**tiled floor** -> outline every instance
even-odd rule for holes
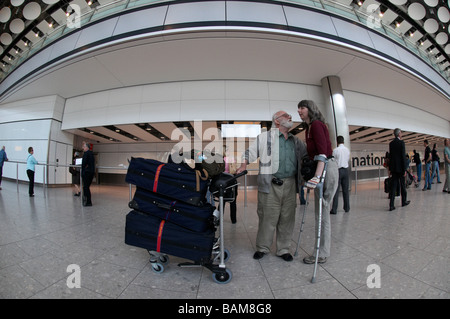
[[[431,191],[422,192],[420,188],[409,188],[408,193],[411,204],[403,209],[396,198],[397,210],[388,212],[388,199],[376,182],[358,184],[357,194],[352,190],[350,214],[339,210],[337,215],[332,215],[332,254],[327,263],[319,265],[316,284],[310,282],[314,266],[304,264],[301,259],[313,251],[314,220],[311,205],[307,213],[299,254],[292,262],[286,262],[272,254],[258,261],[252,259],[257,228],[256,205],[256,190],[248,192],[248,207],[244,210],[244,192],[240,191],[238,199],[238,222],[235,226],[230,223],[227,204],[225,222],[225,245],[232,257],[226,264],[233,274],[231,282],[222,286],[214,282],[210,271],[204,268],[178,268],[179,258],[170,256],[170,262],[163,273],[157,274],[151,270],[146,250],[124,244],[124,231],[125,217],[128,211],[129,188],[116,186],[92,186],[94,207],[82,208],[79,199],[73,197],[71,188],[49,188],[44,196],[43,188],[37,187],[34,199],[27,196],[27,185],[19,185],[19,193],[15,183],[3,180],[0,196],[0,298],[183,298],[187,299],[218,298],[444,298],[450,298],[450,195],[442,192],[442,184],[434,185]],[[295,250],[303,206],[299,207],[291,251]],[[80,288],[68,288],[76,282],[73,276],[78,273]],[[67,267],[72,264],[80,265],[79,271],[73,272]],[[380,288],[369,288],[379,282]],[[380,281],[374,278],[381,273]]]

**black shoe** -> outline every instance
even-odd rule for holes
[[[390,206],[389,211],[391,211],[395,210],[395,207],[391,207]]]
[[[285,261],[289,262],[293,260],[293,258],[291,254],[287,253],[285,254],[284,254],[280,256],[279,257],[283,259]]]
[[[253,256],[254,259],[258,260],[264,257],[265,253],[258,251],[256,251]]]
[[[77,193],[75,193],[74,196],[78,197],[82,194],[79,192]]]
[[[330,211],[330,214],[338,214],[336,212],[332,211]]]
[[[82,206],[88,207],[93,205],[92,204],[92,203],[87,203]]]
[[[409,200],[407,201],[406,202],[402,204],[402,207],[406,206],[410,204],[410,201]]]
[[[34,197],[34,194],[29,194],[29,197]]]

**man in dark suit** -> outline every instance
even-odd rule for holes
[[[390,156],[389,167],[392,179],[391,178],[390,201],[389,210],[391,211],[395,209],[394,203],[396,191],[398,184],[400,184],[401,198],[402,206],[406,206],[411,202],[407,200],[407,195],[405,182],[406,172],[406,160],[405,143],[401,140],[402,136],[402,132],[398,127],[394,131],[395,138],[390,142],[389,147],[389,152]]]
[[[83,146],[84,155],[83,155],[81,168],[81,172],[83,187],[83,206],[92,206],[90,187],[92,181],[95,174],[95,159],[93,153],[90,149],[90,145],[84,141]]]

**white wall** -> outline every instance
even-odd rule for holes
[[[32,146],[34,150],[34,156],[39,164],[51,164],[56,163],[56,159],[60,157],[63,162],[67,163],[68,157],[70,162],[73,140],[73,135],[69,133],[61,131],[61,123],[65,101],[61,97],[55,96],[47,96],[33,99],[17,101],[0,105],[0,145],[6,147],[6,151],[9,161],[4,164],[3,173],[3,177],[15,179],[17,175],[20,180],[29,181],[26,172],[26,164],[12,162],[26,162],[28,155],[28,147]],[[52,168],[45,177],[52,183],[70,183],[68,169],[63,170]],[[36,169],[35,182],[42,183],[44,179],[44,165],[37,165]]]
[[[320,86],[261,81],[220,81],[192,81],[136,86],[99,92],[67,99],[63,120],[62,129],[134,123],[185,121],[202,120],[206,121],[215,120],[266,121],[271,119],[273,113],[282,109],[293,114],[293,121],[301,121],[296,112],[298,102],[302,99],[312,99],[322,104],[323,98]]]

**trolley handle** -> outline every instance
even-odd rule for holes
[[[238,180],[236,179],[247,174],[248,172],[249,171],[246,170],[242,171],[242,172],[231,177],[227,180],[226,179],[225,183],[231,182],[234,178],[234,180]]]
[[[218,190],[212,193],[216,193],[218,191],[223,194],[223,193],[225,189],[236,185],[230,185],[233,181],[236,182],[237,182],[237,178],[238,178],[248,173],[248,172],[249,171],[245,170],[240,173],[229,177],[227,176],[221,176],[216,180],[214,181],[214,185],[217,189]]]

